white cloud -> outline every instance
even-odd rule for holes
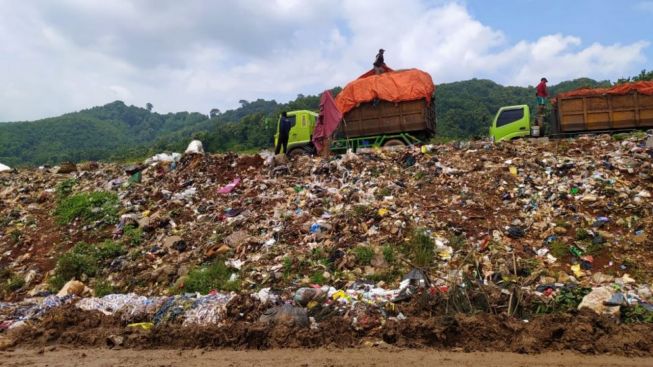
[[[393,68],[417,67],[428,71],[437,83],[480,77],[517,85],[533,84],[544,74],[553,82],[583,76],[614,79],[637,71],[646,63],[644,52],[649,40],[622,45],[586,44],[573,35],[545,35],[534,41],[521,41],[511,44],[504,33],[478,21],[458,2],[406,0],[399,7],[395,1],[314,0],[309,3],[295,0],[218,2],[196,0],[184,2],[170,0],[116,1],[65,0],[57,2],[0,2],[0,84],[0,121],[32,119],[59,114],[121,99],[127,103],[143,106],[150,101],[159,112],[188,110],[206,112],[215,106],[222,110],[235,107],[240,99],[273,98],[286,101],[299,94],[317,93],[325,88],[344,84],[369,68],[378,48],[386,48],[386,62]]]

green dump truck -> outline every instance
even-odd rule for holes
[[[378,74],[371,70],[350,82],[339,92],[335,99],[327,92],[322,95],[320,103],[325,115],[325,121],[318,121],[318,116],[315,112],[303,110],[287,112],[292,127],[289,133],[288,150],[289,155],[314,153],[316,149],[312,142],[315,131],[315,141],[321,146],[330,140],[330,150],[339,154],[349,150],[358,151],[362,149],[408,145],[422,143],[435,133],[436,122],[435,103],[435,86],[429,73],[416,69],[393,70],[388,67],[386,72]],[[279,137],[279,117],[275,137],[275,146]]]
[[[620,95],[608,88],[605,93],[600,93],[604,90],[594,90],[586,89],[577,93],[572,92],[563,94],[557,96],[548,121],[544,123],[543,130],[531,123],[530,108],[526,105],[521,105],[502,107],[497,113],[490,128],[490,136],[494,142],[529,136],[544,136],[561,137],[589,133],[608,133],[631,130],[653,128],[653,95],[643,94],[634,89]],[[617,86],[616,88],[625,89],[621,86]]]
[[[436,120],[434,100],[421,99],[417,100],[393,103],[385,101],[363,103],[345,114],[343,120],[334,134],[330,149],[336,153],[343,153],[350,149],[357,152],[361,149],[409,145],[423,142],[429,139],[435,132]],[[304,110],[287,112],[287,116],[291,121],[292,127],[289,134],[288,149],[288,155],[309,154],[315,154],[315,149],[311,141],[318,114],[312,111]],[[274,142],[276,146],[279,136],[280,117],[278,118]]]

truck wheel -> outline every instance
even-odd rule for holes
[[[388,139],[383,145],[383,147],[394,147],[405,146],[406,144],[402,140],[398,139]]]

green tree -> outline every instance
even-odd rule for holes
[[[615,83],[618,84],[629,82],[649,81],[653,81],[653,70],[648,71],[645,69],[641,71],[639,75],[631,77],[625,78],[621,78]]]

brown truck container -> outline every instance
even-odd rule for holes
[[[381,101],[377,103],[363,103],[344,115],[344,119],[336,132],[336,137],[345,137],[350,138],[403,133],[410,133],[419,138],[426,138],[434,134],[436,125],[435,104],[434,99],[429,103],[424,99],[410,101],[396,102]]]
[[[630,94],[620,95],[607,94],[603,95],[559,97],[556,104],[554,115],[557,121],[553,124],[555,129],[554,133],[568,133],[586,131],[603,131],[648,128],[653,127],[653,96],[635,92]]]

